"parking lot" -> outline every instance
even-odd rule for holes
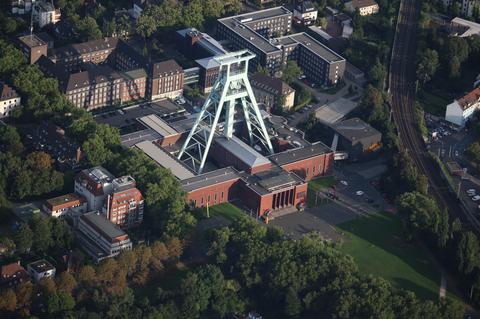
[[[75,168],[78,165],[77,160],[77,152],[78,146],[76,142],[64,135],[64,131],[58,127],[45,125],[37,125],[26,130],[26,140],[25,145],[31,150],[47,152],[55,161],[55,163],[58,169],[63,170]]]

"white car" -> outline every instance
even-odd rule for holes
[[[344,180],[341,180],[340,183],[346,186],[348,186],[348,182]]]
[[[357,197],[358,196],[360,196],[364,195],[364,192],[360,190],[356,192]],[[480,196],[479,197],[480,199]]]
[[[476,195],[472,197],[472,201],[476,201],[475,202],[480,200],[480,195]]]
[[[474,189],[469,189],[465,192],[470,193],[471,193],[475,194],[476,192],[476,190]]]

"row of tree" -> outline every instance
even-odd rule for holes
[[[122,314],[121,310],[114,308],[121,306],[120,301],[129,298],[134,298],[129,286],[139,289],[146,288],[149,281],[158,280],[158,276],[164,273],[168,267],[176,262],[183,253],[183,243],[178,238],[172,238],[165,242],[156,241],[151,246],[141,245],[136,246],[132,251],[124,251],[116,258],[111,258],[104,261],[97,266],[84,265],[74,272],[63,271],[55,279],[43,278],[36,284],[25,282],[14,288],[3,290],[0,294],[0,314],[2,318],[15,317],[15,314],[19,314],[23,317],[37,316],[41,318],[81,318],[80,313],[96,313],[103,314],[110,318],[127,318],[129,312]]]

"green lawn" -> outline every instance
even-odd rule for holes
[[[423,106],[425,111],[428,113],[439,116],[444,116],[447,104],[451,103],[446,99],[438,95],[423,90],[418,93],[418,100]]]
[[[221,216],[230,221],[231,222],[235,222],[247,217],[248,217],[246,213],[236,206],[230,203],[224,203],[209,207],[209,213],[210,217],[217,216]],[[207,208],[205,207],[201,209],[201,215],[205,217],[207,216]]]
[[[423,254],[421,249],[412,244],[405,241],[402,231],[402,223],[398,217],[387,213],[378,214],[337,225],[338,229],[346,234],[347,238],[340,246],[340,250],[351,255],[357,263],[362,273],[380,276],[388,280],[396,287],[413,291],[421,298],[434,300],[438,298],[440,279],[440,274],[435,268],[430,259]]]

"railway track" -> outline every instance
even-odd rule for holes
[[[468,211],[464,207],[450,190],[448,185],[441,175],[438,165],[429,154],[416,120],[414,103],[416,75],[415,70],[416,34],[416,27],[420,11],[420,1],[412,0],[402,0],[401,2],[391,59],[389,84],[392,97],[392,108],[393,118],[396,124],[401,143],[401,148],[411,156],[418,171],[427,177],[429,186],[429,194],[434,198],[441,209],[447,209],[451,218],[459,217],[463,223],[480,233],[480,222]]]

